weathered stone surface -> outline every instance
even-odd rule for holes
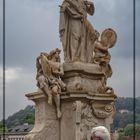
[[[29,99],[35,102],[35,124],[33,129],[29,134],[25,136],[25,140],[59,140],[59,120],[57,119],[55,106],[54,105],[50,105],[47,103],[47,99],[45,95],[41,92],[35,92],[33,93],[25,95],[29,98],[27,99]]]
[[[81,91],[81,94],[84,90],[84,92],[88,92],[89,94],[93,95],[97,93],[101,93],[101,88],[103,88],[102,81],[105,76],[103,72],[101,71],[101,67],[98,65],[87,63],[76,62],[74,63],[64,63],[63,65],[64,69],[64,73],[63,80],[66,84],[67,86],[67,91]]]
[[[56,106],[57,116],[59,118],[61,118],[60,103],[60,94],[63,89],[64,91],[66,86],[63,82],[60,77],[64,74],[63,69],[63,67],[61,63],[60,62],[60,55],[61,49],[60,51],[57,47],[56,49],[52,50],[49,54],[45,52],[39,53],[41,54],[37,57],[36,62],[37,73],[36,76],[37,84],[38,88],[44,92],[44,93],[48,98],[48,104],[52,105],[52,102],[53,98]]]
[[[75,129],[75,112],[73,108],[73,102],[65,102],[61,104],[62,115],[60,127],[61,129],[61,133],[60,137],[61,135],[61,140],[70,140],[75,139],[76,132]]]
[[[61,140],[72,140],[70,139],[79,140],[90,140],[91,133],[91,129],[96,126],[102,125],[107,127],[110,131],[110,124],[112,124],[115,111],[114,100],[115,102],[116,96],[112,94],[96,94],[93,96],[92,96],[85,92],[80,94],[81,93],[75,92],[76,93],[70,92],[62,95],[61,96],[61,104],[62,116],[60,126],[61,124]],[[71,137],[66,137],[69,136]]]
[[[103,125],[110,129],[110,124],[112,124],[113,118],[115,111],[114,104],[112,103],[116,100],[116,96],[112,94],[96,94],[92,96],[85,92],[82,93],[78,92],[66,92],[61,94],[61,109],[62,115],[61,119],[57,119],[55,107],[48,104],[47,101],[46,96],[41,92],[36,92],[25,95],[30,99],[34,101],[36,105],[35,108],[35,125],[33,129],[25,138],[25,140],[39,140],[37,139],[44,140],[72,140],[70,139],[79,140],[90,140],[90,132],[93,126]]]
[[[40,91],[32,93],[26,95],[29,100],[35,101],[35,125],[33,129],[25,138],[25,140],[90,140],[91,134],[91,129],[96,126],[102,125],[106,127],[110,130],[110,126],[113,122],[113,118],[115,113],[115,107],[114,103],[116,98],[113,88],[107,86],[107,80],[112,74],[112,69],[109,63],[111,58],[111,54],[107,50],[115,45],[117,38],[117,36],[114,30],[109,28],[104,30],[101,34],[93,28],[91,24],[87,18],[87,14],[93,15],[95,10],[94,5],[92,2],[85,0],[64,0],[60,8],[60,18],[59,31],[64,53],[64,61],[63,66],[60,62],[60,50],[58,49],[52,50],[49,54],[45,52],[41,53],[39,57],[37,57],[37,75],[36,77],[37,81],[37,85]]]
[[[91,1],[77,0],[64,0],[61,6],[60,7],[60,22],[59,26],[60,38],[62,43],[64,54],[64,58],[65,62],[74,62],[76,61],[87,62],[91,63],[93,58],[92,54],[93,52],[93,46],[94,42],[96,39],[97,38],[95,29],[93,27],[87,18],[87,14],[92,15],[94,14],[94,5]]]

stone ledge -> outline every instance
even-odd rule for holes
[[[79,62],[76,62],[72,63],[63,63],[64,73],[63,77],[62,78],[63,82],[67,85],[67,90],[68,92],[75,91],[87,91],[88,93],[90,92],[94,94],[100,92],[100,88],[102,87],[103,80],[105,79],[105,75],[103,71],[102,71],[100,66],[96,64],[85,63]]]
[[[43,99],[46,98],[46,97],[43,92],[39,91],[35,92],[34,92],[26,94],[25,95],[29,100],[33,100],[41,98]]]
[[[64,100],[71,100],[73,98],[74,100],[78,99],[77,100],[84,98],[83,99],[89,100],[93,100],[112,101],[116,100],[117,96],[114,94],[98,94],[90,95],[86,92],[78,91],[75,91],[71,92],[62,92],[61,97],[62,102]],[[25,96],[30,100],[42,99],[47,98],[43,93],[44,92],[38,91],[40,92],[34,92],[26,94]]]
[[[103,72],[101,71],[101,67],[99,65],[95,64],[85,63],[79,62],[75,62],[73,63],[63,63],[64,73],[65,71],[65,73],[70,71],[77,72],[75,71],[79,72],[83,72],[87,74],[91,74],[95,73],[98,74],[102,74],[103,76]]]

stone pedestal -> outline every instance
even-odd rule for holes
[[[98,65],[90,64],[85,64],[78,62],[73,63],[64,63],[63,65],[64,69],[64,73],[63,80],[66,84],[67,88],[66,92],[61,92],[61,109],[62,115],[60,119],[57,119],[56,114],[56,109],[54,105],[51,106],[47,104],[47,97],[41,92],[37,92],[31,93],[26,95],[29,100],[33,100],[35,103],[35,125],[33,129],[25,138],[25,140],[82,140],[90,140],[91,133],[91,129],[95,126],[101,125],[106,126],[110,131],[110,126],[113,122],[114,112],[115,114],[115,109],[114,102],[117,96],[113,93],[108,94],[100,92],[103,85],[103,81],[105,76],[101,69]]]
[[[113,118],[115,110],[114,101],[116,97],[115,95],[111,95],[103,94],[105,95],[97,94],[93,96],[92,96],[85,92],[81,93],[77,92],[69,93],[61,96],[61,104],[62,116],[60,125],[61,127],[61,140],[90,140],[91,133],[91,129],[95,126],[97,126],[101,125],[106,126],[110,131],[110,124],[114,123],[113,122]]]
[[[97,93],[100,93],[102,85],[103,80],[105,75],[104,74],[101,70],[101,67],[98,65],[87,63],[76,62],[72,63],[65,63],[63,64],[64,72],[65,73],[63,77],[64,84],[65,82],[67,86],[67,91],[71,91],[69,92],[76,91],[82,91],[88,92],[88,93],[93,95]]]
[[[81,93],[80,92],[76,92],[70,93],[71,92],[63,93],[62,92],[61,99],[61,109],[62,115],[61,119],[57,119],[56,114],[55,106],[51,106],[47,104],[47,99],[45,95],[41,92],[36,92],[28,94],[27,95],[28,99],[33,100],[35,103],[35,125],[33,129],[25,138],[25,140],[78,140],[90,140],[90,132],[92,128],[92,127],[100,125],[106,126],[109,130],[110,128],[110,124],[114,123],[113,122],[113,118],[115,110],[114,104],[113,104],[116,97],[115,95],[111,95],[105,94],[104,95],[98,94],[92,96],[85,92]]]
[[[52,106],[47,103],[47,99],[45,95],[41,92],[33,92],[35,93],[30,93],[25,96],[27,96],[29,100],[31,100],[35,102],[35,123],[34,127],[30,133],[29,131],[29,134],[25,136],[25,140],[60,140],[59,138],[60,134],[59,129],[60,131],[60,123],[56,116],[56,112],[55,107],[53,104]]]

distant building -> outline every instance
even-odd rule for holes
[[[27,133],[33,129],[33,125],[23,124],[25,125],[20,125],[10,129],[8,131],[5,135],[6,140],[24,140],[24,136],[27,134],[29,134]],[[0,140],[3,140],[3,134],[0,134]]]
[[[124,109],[118,111],[122,114],[125,113],[129,113],[131,111]]]

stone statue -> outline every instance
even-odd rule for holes
[[[36,61],[37,73],[36,77],[39,90],[35,92],[26,94],[27,98],[35,103],[35,124],[33,129],[25,138],[25,140],[89,140],[94,139],[95,134],[98,134],[91,128],[98,126],[105,126],[110,132],[110,126],[113,122],[115,111],[115,104],[116,96],[114,92],[113,88],[107,86],[107,80],[112,74],[112,70],[110,64],[111,55],[108,50],[113,47],[117,39],[115,31],[109,28],[104,30],[101,34],[92,27],[91,23],[87,19],[87,14],[93,15],[95,10],[94,3],[87,0],[64,0],[60,8],[60,21],[59,28],[60,38],[62,43],[64,55],[64,61],[63,66],[60,62],[60,51],[58,48],[48,53],[43,52],[38,56]],[[96,138],[99,138],[98,135],[96,135]],[[91,129],[92,131],[92,138],[91,135]],[[102,139],[105,140],[111,140],[109,139]]]
[[[59,28],[60,38],[62,43],[64,54],[64,58],[65,62],[75,62],[73,61],[89,62],[90,64],[92,55],[93,49],[93,45],[96,38],[96,34],[95,31],[90,23],[87,19],[87,13],[91,15],[95,14],[94,13],[94,6],[92,2],[81,0],[64,0],[61,6],[60,7],[60,21]]]
[[[106,29],[102,32],[101,36],[99,36],[99,32],[97,37],[101,37],[97,39],[94,44],[93,59],[93,63],[98,64],[100,65],[103,72],[104,72],[105,76],[102,80],[102,88],[104,93],[110,93],[114,94],[114,92],[112,88],[110,87],[105,86],[107,85],[107,78],[111,77],[112,75],[112,69],[109,63],[111,58],[111,56],[109,52],[108,53],[108,49],[113,47],[115,45],[117,38],[116,32],[113,29],[110,28]]]
[[[99,64],[102,68],[106,76],[106,78],[111,77],[112,73],[112,70],[110,64],[109,64],[111,57],[110,52],[109,54],[108,49],[113,47],[116,41],[117,37],[117,36],[114,30],[113,30],[109,28],[110,29],[105,29],[102,33],[100,39],[99,41],[99,39],[95,41],[94,46],[94,60],[93,60],[95,64]]]
[[[65,90],[65,85],[61,79],[60,77],[64,74],[63,69],[63,68],[60,62],[60,58],[59,53],[60,55],[60,50],[57,48],[49,53],[49,54],[42,52],[38,58],[37,59],[36,63],[37,71],[37,75],[36,77],[37,81],[37,85],[48,97],[48,104],[52,104],[52,96],[54,99],[54,101],[56,105],[57,115],[58,119],[59,118],[61,117],[60,104],[60,98],[61,90]]]

